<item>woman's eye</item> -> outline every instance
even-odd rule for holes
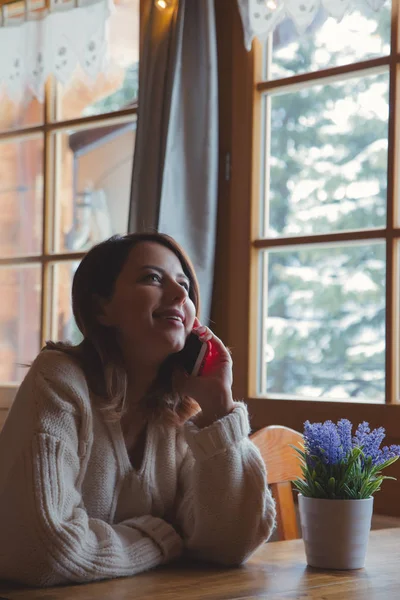
[[[152,273],[154,274],[150,274],[145,277],[145,280],[148,281],[160,283],[161,282],[161,278],[158,274]]]
[[[182,285],[180,286],[184,287],[184,288],[189,294],[189,291],[190,287],[188,282],[184,281],[179,283]]]

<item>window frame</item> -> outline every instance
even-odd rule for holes
[[[260,66],[260,54],[254,44],[251,52],[245,51],[242,25],[236,2],[229,0],[215,0],[219,70],[219,175],[218,192],[219,198],[213,299],[211,324],[216,332],[231,349],[234,363],[234,398],[246,401],[253,431],[268,425],[283,425],[302,432],[304,420],[319,421],[347,418],[354,424],[367,420],[371,427],[385,426],[387,444],[400,444],[400,403],[373,404],[358,402],[341,402],[310,400],[291,400],[256,396],[256,385],[258,285],[257,278],[257,263],[258,213],[260,206],[258,200],[260,147],[259,132],[253,128],[260,112],[260,96],[255,88]],[[399,53],[399,1],[393,0],[392,25],[392,37],[396,45],[396,56],[389,59],[398,68],[391,73],[390,86],[391,111],[389,134],[389,179],[388,194],[391,199],[388,208],[388,222],[395,223],[395,207],[393,199],[398,197],[398,179],[396,173],[399,131],[398,104],[397,99],[400,80],[397,76],[400,60]],[[375,496],[373,512],[400,517],[400,508],[397,501],[400,483],[400,461],[390,468],[390,474],[398,481],[387,481],[381,492]],[[391,320],[396,313],[392,295],[388,298],[386,327],[390,338],[395,327],[400,332],[399,323]],[[386,273],[399,288],[399,282],[394,280],[395,264],[389,257]],[[391,364],[398,368],[399,362],[392,349],[390,356]],[[393,381],[386,385],[393,390]]]
[[[60,86],[51,76],[46,83],[43,110],[43,123],[35,125],[0,131],[0,142],[16,141],[23,140],[33,135],[41,135],[43,139],[43,202],[42,241],[40,253],[33,255],[24,255],[6,258],[0,256],[0,267],[9,266],[19,266],[33,264],[40,266],[41,272],[41,281],[40,348],[51,336],[54,293],[51,280],[52,276],[51,272],[53,266],[76,260],[81,260],[86,252],[52,252],[53,238],[57,233],[57,225],[55,221],[56,199],[55,193],[57,174],[61,164],[61,149],[57,147],[57,139],[55,134],[72,129],[76,131],[91,127],[113,126],[132,122],[137,118],[138,110],[138,101],[128,108],[112,112],[70,119],[57,119],[59,108]],[[0,383],[0,429],[5,419],[7,412],[13,401],[19,383]],[[139,55],[140,57],[143,39],[142,20],[145,0],[139,0]],[[10,0],[0,0],[0,11],[2,6],[11,4]]]
[[[391,32],[391,52],[389,56],[372,59],[357,64],[330,68],[315,73],[296,75],[283,80],[262,81],[262,55],[261,44],[255,40],[251,51],[247,52],[244,47],[242,26],[237,7],[224,0],[215,4],[217,20],[220,91],[220,154],[219,207],[215,293],[212,318],[217,330],[232,350],[234,361],[234,394],[248,403],[255,429],[277,422],[300,430],[305,419],[341,418],[345,416],[354,421],[359,419],[385,426],[391,438],[400,438],[395,415],[400,418],[399,377],[399,344],[400,333],[398,304],[400,299],[398,254],[394,250],[395,245],[400,246],[399,200],[397,174],[399,134],[398,102],[400,81],[399,3],[393,0]],[[262,249],[287,246],[301,243],[314,244],[323,241],[341,241],[382,238],[384,232],[387,246],[386,279],[386,404],[308,399],[287,399],[257,394],[257,371],[259,280],[258,256]],[[269,238],[259,238],[260,203],[259,199],[261,131],[257,126],[261,117],[262,94],[270,90],[288,90],[303,83],[327,81],[368,71],[370,74],[384,66],[390,68],[389,113],[387,226],[378,230],[333,233],[329,235]]]

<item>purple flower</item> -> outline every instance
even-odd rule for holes
[[[341,439],[338,432],[337,427],[331,420],[324,423],[316,423],[312,424],[307,420],[304,425],[304,433],[305,447],[308,459],[308,465],[313,468],[315,459],[319,460],[324,463],[331,465],[336,464],[342,460],[346,454],[343,450]]]
[[[400,456],[400,445],[391,445],[390,447],[386,446],[379,450],[373,462],[374,465],[381,465],[387,461],[393,458]]]
[[[366,435],[363,439],[363,443],[361,447],[363,451],[365,458],[371,458],[374,465],[378,458],[380,450],[380,446],[385,436],[385,429],[382,427],[375,429],[370,433]]]
[[[337,426],[331,421],[326,421],[323,426],[325,435],[325,451],[327,455],[327,463],[331,465],[339,463],[343,459],[345,455],[343,451],[341,440],[337,430]]]
[[[351,451],[352,447],[352,426],[351,422],[347,419],[342,419],[338,421],[337,426],[338,433],[341,441],[343,452],[346,455]]]
[[[358,425],[358,427],[353,438],[353,447],[359,447],[363,446],[364,443],[366,438],[370,432],[369,423],[364,421]]]
[[[371,458],[373,465],[381,465],[389,459],[400,455],[400,446],[393,445],[389,447],[379,448],[385,436],[385,431],[383,427],[379,427],[371,432],[368,422],[363,422],[359,424],[354,436],[352,438],[352,423],[346,419],[340,419],[336,425],[330,420],[320,423],[311,423],[307,420],[304,424],[304,436],[307,464],[310,469],[315,469],[317,461],[327,465],[335,465],[342,462],[347,462],[353,448],[359,448],[364,452],[361,460],[363,466],[366,459]]]
[[[304,440],[305,448],[307,456],[307,463],[309,468],[313,469],[315,465],[314,457],[325,463],[325,457],[321,454],[322,436],[321,438],[322,430],[322,423],[315,423],[311,424],[308,420],[304,424]]]
[[[400,446],[396,446],[394,445],[389,448],[387,447],[380,449],[380,445],[385,437],[385,429],[381,427],[374,429],[371,433],[369,425],[367,422],[363,422],[358,427],[354,437],[353,438],[353,447],[358,447],[362,449],[365,458],[372,458],[372,465],[380,465],[390,458],[400,455]]]
[[[304,478],[295,482],[297,489],[308,497],[339,499],[347,499],[368,498],[376,492],[385,478],[381,473],[388,461],[393,462],[400,457],[400,445],[395,445],[380,447],[385,435],[385,429],[380,427],[371,431],[368,422],[361,422],[352,437],[352,423],[346,419],[341,419],[336,424],[329,420],[322,423],[311,423],[307,420],[304,424],[304,452],[302,456],[305,461]]]

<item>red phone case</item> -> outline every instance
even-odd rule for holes
[[[219,353],[215,347],[212,343],[212,341],[208,341],[208,350],[206,354],[199,372],[200,375],[206,375],[210,373],[213,369],[218,359]]]

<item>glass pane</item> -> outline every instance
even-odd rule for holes
[[[140,0],[114,0],[115,8],[109,19],[109,66],[107,72],[99,75],[95,81],[91,80],[80,68],[76,70],[70,82],[64,86],[60,86],[61,101],[59,118],[63,120],[115,111],[126,107],[136,100],[138,92],[139,31],[139,8]]]
[[[56,263],[52,265],[51,269],[52,287],[52,295],[53,319],[51,325],[51,339],[58,341],[68,341],[75,344],[80,343],[82,336],[76,325],[72,312],[71,296],[72,282],[74,274],[79,264],[79,261],[67,261],[69,262]]]
[[[7,58],[11,59],[12,71],[4,74],[4,86],[0,79],[0,101],[1,105],[0,116],[0,130],[6,130],[44,124],[44,104],[39,102],[34,96],[28,86],[23,84],[26,82],[25,66],[26,57],[20,42],[19,47],[10,48],[11,56],[9,52],[4,65],[7,69]],[[20,26],[25,17],[26,4],[22,1],[6,1],[0,1],[5,21],[10,32]],[[43,10],[46,6],[46,0],[36,0],[29,3],[29,15],[32,20],[43,16]],[[31,41],[35,43],[32,36]],[[0,22],[2,21],[0,14]]]
[[[0,257],[6,257],[36,254],[41,252],[42,237],[43,201],[43,137],[34,137],[27,139],[0,143]]]
[[[56,134],[61,157],[55,201],[56,213],[55,236],[52,250],[59,252],[84,250],[116,233],[127,233],[131,179],[136,123],[131,122],[112,126]]]
[[[24,266],[0,267],[0,288],[1,292],[0,313],[0,383],[20,382],[26,374],[26,369],[20,364],[32,362],[40,348],[40,313],[41,291],[41,265],[28,265]]]
[[[299,34],[292,20],[287,17],[274,31],[272,38],[266,45],[266,52],[264,68],[264,79],[273,79],[289,77],[297,74],[313,72],[331,67],[349,64],[386,55],[390,53],[391,2],[387,1],[377,12],[368,7],[367,2],[362,2],[356,10],[351,10],[341,21],[329,16],[322,5],[313,22],[307,29],[305,34]],[[268,45],[272,44],[272,51],[268,57]]]
[[[313,398],[358,400],[373,402],[384,402],[385,370],[385,243],[367,243],[343,246],[305,247],[289,250],[264,252],[264,335],[261,368],[262,377],[261,392]]]
[[[0,100],[1,104],[0,117],[0,130],[7,130],[42,124],[44,119],[44,105],[39,102],[28,90],[23,99],[18,103],[15,102],[8,97],[5,91],[0,92]]]
[[[348,80],[324,86],[320,85],[305,87],[298,91],[265,98],[266,129],[265,154],[264,235],[275,237],[281,235],[304,235],[370,228],[383,227],[386,222],[387,160],[388,134],[388,97],[389,79],[387,73]],[[271,104],[270,119],[268,124],[269,104]]]

